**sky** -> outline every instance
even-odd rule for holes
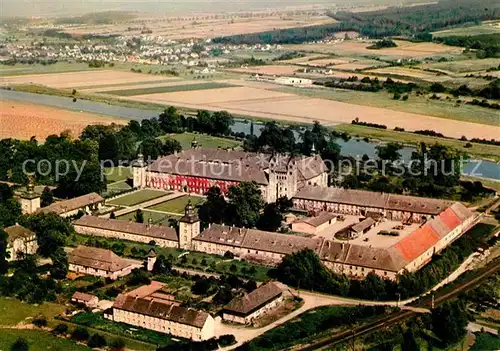
[[[6,17],[20,16],[24,17],[35,16],[74,16],[86,13],[112,10],[133,11],[161,14],[172,14],[200,12],[232,12],[250,10],[257,10],[269,8],[280,8],[288,6],[294,6],[320,4],[329,6],[364,3],[383,4],[390,2],[395,3],[408,1],[386,0],[0,0],[0,16]]]

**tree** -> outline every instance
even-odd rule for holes
[[[179,141],[175,140],[176,139],[167,138],[164,142],[164,143],[161,149],[162,155],[168,155],[173,154],[176,152],[181,152],[182,150],[182,146]]]
[[[401,345],[402,351],[419,351],[420,347],[417,341],[413,331],[412,329],[408,329],[403,335],[403,344]]]
[[[67,237],[75,233],[73,228],[68,220],[59,216],[55,213],[51,212],[52,213],[38,213],[22,216],[19,223],[37,234],[38,249],[38,253],[42,256],[47,258],[52,256],[58,249],[64,246]]]
[[[172,262],[163,255],[159,255],[161,256],[158,256],[153,267],[152,273],[155,274],[168,274],[171,272],[172,266]]]
[[[88,340],[87,345],[91,348],[101,348],[107,345],[106,339],[101,335],[97,333],[94,333]]]
[[[377,155],[381,160],[385,160],[390,162],[394,162],[400,159],[402,155],[398,152],[404,147],[400,144],[391,142],[384,145],[380,145],[376,146],[376,151]]]
[[[126,345],[124,340],[120,338],[116,339],[114,339],[109,345],[111,350],[114,351],[120,351],[124,350]]]
[[[133,269],[131,273],[128,277],[127,284],[132,286],[133,285],[147,285],[151,283],[148,272],[138,268],[134,269]]]
[[[463,302],[456,300],[451,302],[447,302],[432,311],[432,331],[442,340],[445,345],[450,345],[456,343],[461,340],[466,333],[466,327],[468,322],[466,309]]]
[[[80,341],[87,341],[89,337],[89,333],[87,329],[83,327],[76,327],[76,329],[71,333],[71,337],[73,340]]]
[[[62,247],[57,248],[51,256],[52,264],[50,271],[51,277],[55,279],[65,279],[67,275],[69,265],[68,261],[68,257],[66,253]]]
[[[162,129],[164,133],[176,133],[180,131],[180,125],[181,119],[176,108],[172,106],[170,106],[159,115],[159,122]]]
[[[223,222],[225,217],[226,210],[228,205],[219,187],[213,186],[207,191],[206,196],[206,200],[200,207],[198,213],[200,219],[205,223],[215,223],[219,224]]]
[[[349,292],[349,280],[344,276],[334,274],[330,271],[322,264],[318,255],[312,249],[304,249],[289,255],[285,256],[282,261],[275,270],[275,274],[279,281],[291,286],[313,290],[337,294],[344,296]]]
[[[17,200],[13,198],[9,198],[4,202],[0,204],[0,227],[8,227],[14,225],[18,220],[22,213],[21,205]]]
[[[10,257],[8,251],[7,253],[8,235],[3,229],[0,228],[0,275],[7,273],[8,269],[8,260]]]
[[[61,177],[57,188],[55,192],[58,197],[65,198],[72,198],[88,194],[94,192],[101,193],[107,190],[106,177],[102,174],[100,164],[91,162],[79,165],[76,167],[82,170],[81,175],[73,166],[67,175]]]
[[[45,187],[41,195],[41,207],[45,207],[51,205],[54,201],[53,195],[52,192],[49,187]]]
[[[59,323],[52,331],[53,334],[56,335],[66,335],[68,331],[68,325],[64,323]]]
[[[231,288],[225,285],[224,285],[219,288],[219,289],[215,296],[213,297],[212,301],[217,304],[224,305],[230,302],[234,297],[233,293]]]
[[[161,156],[163,151],[162,150],[163,145],[161,141],[159,139],[152,137],[151,137],[144,140],[141,145],[142,149],[142,152],[146,160],[147,159],[155,160],[160,156]]]
[[[28,351],[29,349],[29,345],[26,339],[22,337],[18,337],[14,343],[11,347],[11,351]]]
[[[110,215],[110,219],[116,219],[116,216],[113,210]]]
[[[260,217],[257,222],[257,228],[261,230],[274,232],[278,230],[281,226],[282,218],[282,214],[277,204],[275,203],[270,203],[265,205],[263,214]]]
[[[144,223],[144,214],[142,210],[138,208],[135,214],[134,218],[137,223]]]
[[[255,181],[250,182],[243,182],[238,186],[230,186],[227,196],[229,200],[228,212],[229,214],[227,221],[235,225],[250,228],[254,227],[260,215],[260,212],[264,204],[262,198],[261,192],[258,185]]]

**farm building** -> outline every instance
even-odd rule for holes
[[[101,207],[105,200],[99,194],[95,193],[91,193],[82,196],[67,200],[56,202],[46,207],[40,208],[37,212],[46,213],[54,212],[63,217],[67,217],[75,215],[80,211],[86,214],[92,213],[97,210]]]
[[[273,282],[265,283],[251,292],[240,297],[236,297],[225,306],[222,311],[222,319],[226,321],[242,324],[251,324],[255,320],[279,305],[283,300],[283,291],[277,284]]]
[[[128,275],[135,268],[141,267],[133,264],[126,260],[121,258],[109,250],[108,250],[80,245],[69,253],[68,264],[69,262],[69,270],[74,272],[79,273],[113,279],[113,280]]]
[[[245,181],[256,181],[259,185],[265,202],[274,202],[280,197],[285,196],[291,198],[301,189],[307,185],[315,185],[321,187],[327,187],[327,169],[321,157],[317,155],[309,157],[262,154],[239,151],[195,147],[189,150],[159,158],[150,165],[146,165],[141,154],[134,166],[134,187],[181,191],[204,195],[211,186],[218,186],[223,193],[227,193],[229,187]]]
[[[97,296],[90,294],[79,292],[77,291],[72,295],[71,302],[84,305],[87,307],[92,308],[97,307],[99,300]]]
[[[3,229],[8,234],[7,243],[7,252],[9,255],[8,261],[14,261],[18,259],[19,254],[30,255],[37,253],[38,246],[36,234],[30,230],[18,224]]]
[[[131,325],[196,341],[207,340],[215,336],[215,322],[212,316],[205,312],[183,307],[161,298],[150,296],[133,296],[130,294],[120,294],[113,305],[112,314],[108,314],[108,318],[112,318],[113,321],[124,323]]]
[[[291,226],[292,231],[297,232],[309,234],[316,234],[324,230],[336,222],[337,215],[331,212],[323,211],[317,215],[297,220],[292,223]]]

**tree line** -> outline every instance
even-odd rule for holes
[[[347,12],[328,12],[329,16],[339,22],[323,25],[273,30],[262,32],[214,38],[214,42],[228,44],[295,44],[326,39],[341,31],[356,31],[362,36],[367,36],[371,38],[383,38],[393,36],[406,36],[414,39],[429,38],[429,35],[423,37],[421,33],[427,33],[450,27],[489,20],[498,19],[500,12],[497,2],[493,0],[484,0],[480,1],[470,0],[448,0],[433,4],[408,7],[393,7],[379,11],[355,13]]]

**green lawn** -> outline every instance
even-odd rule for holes
[[[472,347],[471,346],[470,351],[475,351],[496,350],[500,350],[500,338],[497,336],[492,335],[488,333],[476,333],[475,336],[476,336],[476,340]]]
[[[65,306],[53,303],[46,302],[37,306],[22,302],[16,299],[0,297],[0,325],[6,326],[7,325],[15,325],[26,320],[28,322],[32,321],[28,318],[37,316],[39,314],[43,314],[49,320],[53,319],[53,317],[65,311]]]
[[[183,214],[186,206],[189,200],[191,200],[192,205],[195,206],[203,202],[204,198],[200,197],[190,196],[186,195],[186,196],[179,197],[175,199],[161,203],[151,207],[148,207],[147,209],[159,211]]]
[[[97,70],[100,70],[97,68],[90,68],[87,63],[78,63],[58,62],[52,65],[32,64],[17,64],[13,66],[9,66],[3,65],[0,71],[0,76],[20,75],[37,74],[43,74],[58,73]]]
[[[230,84],[225,83],[211,82],[203,82],[205,83],[185,84],[173,85],[159,87],[128,89],[113,90],[100,92],[100,93],[119,96],[131,96],[152,94],[163,93],[180,92],[184,91],[207,90],[224,88],[231,87],[235,86]]]
[[[474,142],[472,148],[465,148],[466,142],[453,139],[451,139],[427,136],[406,132],[396,132],[392,130],[386,130],[350,124],[342,124],[334,127],[335,130],[349,133],[352,136],[366,137],[388,142],[395,142],[416,145],[422,142],[429,144],[438,143],[447,146],[455,148],[466,153],[472,157],[474,157],[493,160],[497,162],[500,161],[500,146],[475,143]],[[465,130],[463,134],[467,134]]]
[[[180,217],[181,216],[178,217],[162,213],[143,210],[145,223],[146,222],[148,222],[150,218],[153,224],[164,225],[168,225],[169,223],[169,219],[179,219]],[[116,219],[130,221],[135,221],[135,212],[132,212],[125,215],[120,216]]]
[[[27,330],[5,329],[0,329],[0,350],[5,351],[11,350],[11,348],[17,339],[21,337],[27,340],[30,351],[64,350],[65,351],[89,351],[92,349],[84,345],[77,344],[70,340],[56,337],[45,331],[37,330]]]
[[[231,139],[216,137],[203,134],[189,133],[184,133],[180,134],[171,134],[159,137],[159,139],[164,140],[168,138],[178,140],[184,150],[191,148],[191,144],[193,140],[196,140],[199,146],[209,148],[235,148],[241,145],[239,141]]]
[[[436,69],[456,73],[461,73],[479,71],[486,70],[490,68],[497,67],[500,65],[500,58],[489,58],[485,59],[460,60],[447,62],[441,62],[421,65],[424,68]]]
[[[127,206],[131,206],[135,205],[151,200],[164,196],[168,195],[170,193],[162,191],[145,189],[119,198],[113,199],[107,203],[114,205]]]
[[[120,181],[126,180],[133,175],[132,173],[132,169],[129,167],[108,167],[103,170],[103,171],[106,176],[108,183],[112,183]]]

